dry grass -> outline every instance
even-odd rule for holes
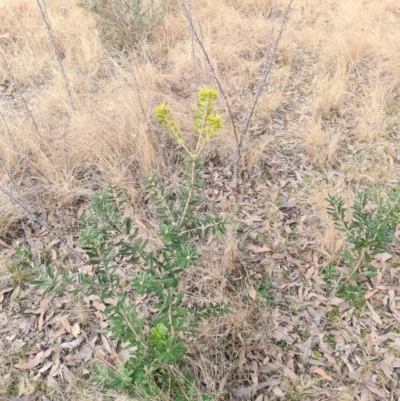
[[[208,197],[208,206],[235,216],[246,229],[238,233],[235,227],[223,241],[204,244],[205,264],[185,274],[183,282],[195,302],[229,296],[234,305],[233,315],[206,325],[188,357],[194,373],[217,399],[224,399],[226,389],[255,384],[254,362],[292,365],[298,379],[285,377],[281,382],[289,400],[328,399],[356,399],[362,388],[361,381],[339,378],[337,390],[317,378],[299,356],[303,351],[273,339],[278,325],[293,326],[293,339],[309,327],[307,307],[318,308],[320,292],[318,270],[324,262],[336,259],[344,243],[327,216],[325,198],[330,193],[340,192],[350,202],[356,191],[372,184],[391,185],[399,180],[400,98],[400,6],[396,0],[368,1],[296,0],[293,4],[271,76],[257,106],[245,145],[242,163],[243,183],[241,196],[234,197],[229,182],[235,157],[236,142],[223,98],[218,103],[226,121],[224,131],[207,149],[208,184],[219,193]],[[121,50],[99,34],[94,16],[69,0],[48,0],[44,2],[76,110],[72,107],[63,76],[35,0],[0,0],[0,153],[2,164],[0,186],[36,215],[48,220],[56,232],[71,242],[77,233],[76,218],[94,191],[112,180],[120,182],[129,195],[132,215],[152,226],[144,212],[142,177],[155,169],[172,185],[179,183],[179,156],[153,118],[154,107],[162,102],[168,103],[184,129],[190,132],[198,87],[217,85],[200,47],[193,40],[178,0],[171,0],[165,17],[149,37]],[[237,127],[241,127],[253,99],[267,51],[272,27],[276,33],[288,0],[277,0],[275,22],[271,15],[275,6],[273,0],[188,0],[199,35],[228,98]],[[13,246],[16,238],[29,238],[32,228],[26,211],[0,192],[0,232],[5,245]],[[280,313],[274,326],[269,305],[248,302],[247,285],[255,285],[265,273],[277,277],[274,289]],[[296,286],[285,286],[294,266],[278,256],[286,252],[305,258],[301,263],[316,271]],[[17,384],[20,394],[36,389],[32,375],[11,371],[0,382],[0,391]],[[77,375],[82,390],[78,392],[70,385],[66,396],[55,387],[54,398],[103,399],[84,377]],[[248,243],[270,246],[279,255],[273,258],[242,259]],[[74,318],[89,326],[92,318],[78,299],[74,302]],[[4,270],[3,283],[25,287],[17,272]],[[374,385],[390,387],[382,373],[373,369],[362,377],[377,376]],[[279,391],[267,386],[269,399],[279,399]],[[371,351],[369,336],[361,339],[363,350]],[[19,315],[14,301],[9,304],[16,321]],[[250,336],[264,327],[256,342]],[[271,377],[262,373],[258,383]],[[296,199],[296,206],[282,207]],[[221,349],[222,338],[230,348]],[[343,320],[356,325],[348,315]],[[377,355],[372,355],[371,363],[377,363]],[[295,315],[282,319],[287,311]],[[216,247],[211,256],[207,247]]]

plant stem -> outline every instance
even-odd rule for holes
[[[191,232],[196,231],[201,229],[203,232],[209,228],[213,227],[217,227],[219,223],[213,223],[206,225],[199,228],[195,228],[186,230],[180,232],[179,235],[183,235]]]
[[[190,204],[194,189],[195,172],[195,168],[197,157],[197,155],[190,154],[192,159],[191,169],[190,186],[186,202],[181,218],[179,222],[178,226],[180,229],[186,216],[186,214]]]
[[[167,213],[167,217],[169,218],[171,222],[175,222],[174,218],[173,217],[172,212],[169,206],[167,201],[165,200],[160,191],[158,186],[156,185],[155,184],[155,188],[157,192],[159,199],[163,200],[162,201],[163,206],[165,209]]]
[[[169,317],[169,321],[171,329],[171,336],[173,337],[175,336],[174,325],[173,327],[172,316],[172,305],[170,305],[168,313]]]
[[[134,329],[125,313],[123,308],[122,307],[120,312],[123,317],[125,320],[131,331],[134,335],[137,341],[141,344],[145,351],[147,351],[148,347],[146,344],[140,337],[137,333],[135,329]]]
[[[359,259],[354,268],[344,282],[347,283],[348,283],[353,275],[360,267],[364,259],[366,251],[367,250],[363,249]]]

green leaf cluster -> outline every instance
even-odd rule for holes
[[[381,187],[374,187],[368,191],[362,191],[357,194],[351,209],[351,217],[347,218],[347,210],[341,197],[337,195],[329,196],[327,212],[331,216],[336,228],[344,233],[349,247],[343,252],[342,257],[348,268],[348,273],[344,277],[335,266],[326,266],[323,270],[323,278],[327,284],[332,285],[338,281],[338,295],[354,303],[363,304],[363,284],[358,282],[361,278],[377,276],[377,268],[371,263],[373,255],[384,252],[390,252],[389,246],[392,241],[396,227],[400,220],[400,184],[388,194]]]
[[[274,297],[271,292],[272,286],[271,282],[269,278],[264,278],[264,280],[257,286],[255,288],[258,294],[266,300],[268,304],[272,307],[276,307],[277,305],[276,299]]]
[[[34,275],[34,271],[37,265],[36,261],[32,254],[28,245],[23,243],[17,246],[14,253],[11,257],[4,260],[4,264],[10,276],[11,281],[16,285],[21,285],[26,283],[30,281]]]

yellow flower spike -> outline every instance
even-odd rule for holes
[[[199,90],[198,98],[198,102],[195,113],[195,127],[194,134],[199,136],[198,145],[204,146],[223,126],[223,119],[221,115],[212,113],[215,107],[215,102],[218,97],[217,91],[213,88],[203,88]],[[155,115],[169,135],[191,155],[191,151],[185,146],[182,131],[180,131],[171,111],[167,105],[164,103],[156,107],[155,111]],[[196,149],[193,153],[197,154],[200,149]]]
[[[161,123],[166,130],[168,134],[176,140],[178,144],[182,145],[183,143],[182,137],[182,133],[179,129],[177,124],[173,117],[172,112],[166,104],[161,104],[155,108],[155,114],[157,118]]]
[[[218,96],[217,91],[213,88],[201,88],[199,94],[199,99],[202,103],[203,102],[207,100],[210,102],[213,102],[217,100]]]

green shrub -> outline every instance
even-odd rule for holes
[[[112,33],[114,41],[118,42],[122,45],[135,43],[138,39],[142,39],[148,36],[151,32],[159,23],[165,14],[166,10],[166,0],[151,0],[147,1],[137,0],[81,0],[80,5],[100,16],[101,20],[100,26],[104,26],[105,28],[109,28]]]
[[[167,106],[163,104],[156,108],[156,115],[168,133],[186,152],[185,172],[179,202],[173,202],[172,198],[155,173],[146,178],[146,188],[154,204],[160,224],[158,232],[162,245],[155,248],[139,237],[139,230],[133,227],[132,219],[124,217],[124,193],[116,184],[110,185],[106,190],[97,192],[92,201],[92,210],[82,217],[83,230],[80,235],[80,244],[84,248],[93,269],[93,276],[79,274],[79,286],[69,291],[75,294],[81,291],[99,295],[101,299],[116,298],[116,304],[107,308],[104,312],[109,322],[111,336],[126,346],[131,352],[130,357],[119,369],[106,365],[96,365],[97,376],[94,381],[102,384],[104,389],[117,389],[140,399],[163,400],[191,400],[196,398],[197,386],[189,374],[183,359],[185,352],[185,336],[192,336],[201,320],[224,313],[228,309],[221,305],[204,305],[197,308],[188,306],[185,302],[183,290],[178,290],[181,272],[197,263],[198,257],[194,241],[211,233],[224,233],[224,220],[215,216],[199,217],[196,207],[201,201],[200,191],[204,184],[199,176],[202,169],[200,158],[204,146],[222,127],[222,117],[213,113],[217,92],[212,89],[201,89],[195,117],[196,148],[190,148]],[[151,314],[143,314],[134,302],[130,291],[121,289],[119,277],[116,272],[118,266],[115,260],[123,259],[135,268],[137,272],[130,282],[134,295],[148,295],[153,301]],[[75,283],[68,271],[56,272],[48,266],[43,272],[47,278],[33,283],[46,287],[45,293],[52,291],[61,292]]]
[[[364,302],[363,293],[363,283],[356,282],[363,277],[372,277],[377,275],[377,269],[372,263],[372,256],[378,253],[390,252],[389,245],[393,240],[393,236],[397,225],[400,221],[400,185],[387,195],[381,188],[372,188],[369,192],[364,191],[358,193],[352,207],[352,219],[346,219],[346,209],[342,198],[338,196],[329,196],[327,200],[329,204],[328,213],[333,219],[336,228],[344,233],[349,246],[342,255],[342,259],[347,263],[348,271],[346,275],[341,274],[335,266],[326,266],[323,270],[323,277],[326,283],[332,286],[337,283],[337,295],[359,305]]]

